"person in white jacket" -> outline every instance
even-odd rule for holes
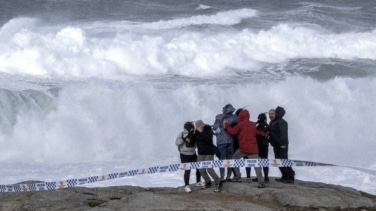
[[[196,144],[193,142],[192,137],[193,133],[195,129],[194,124],[191,122],[185,122],[183,131],[179,133],[176,139],[175,143],[178,148],[178,150],[180,153],[181,164],[182,163],[197,162],[196,148],[197,148]],[[184,175],[184,180],[185,186],[184,188],[186,192],[190,193],[191,191],[189,184],[191,170],[189,169],[190,170],[185,170]],[[199,170],[197,168],[196,173],[196,186],[202,186],[205,184],[200,182],[201,178],[201,176]]]

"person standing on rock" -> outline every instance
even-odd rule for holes
[[[278,106],[275,110],[275,119],[271,121],[268,130],[270,138],[270,142],[273,146],[276,159],[288,159],[288,147],[289,143],[288,136],[288,125],[287,121],[283,119],[284,114],[285,116],[285,111],[283,107]],[[276,181],[286,183],[293,184],[295,177],[295,171],[290,167],[280,167],[280,169],[282,176],[281,178],[277,178]]]
[[[266,135],[265,133],[256,130],[256,124],[249,120],[250,115],[247,109],[242,109],[239,113],[240,122],[234,126],[230,126],[225,119],[223,123],[223,127],[228,133],[232,135],[236,135],[239,143],[239,148],[234,154],[232,158],[235,159],[240,159],[246,157],[250,159],[259,159],[258,150],[256,136],[258,134],[262,135]],[[264,188],[265,186],[262,176],[260,167],[254,167],[257,177],[259,183],[258,188]],[[232,182],[242,182],[241,175],[239,167],[235,167],[234,169],[235,171],[236,177]]]
[[[220,152],[220,156],[219,159],[222,160],[231,159],[234,152],[234,137],[226,132],[223,127],[223,120],[225,119],[230,123],[228,124],[234,125],[238,123],[239,122],[239,118],[235,115],[232,113],[236,110],[235,109],[231,104],[226,104],[222,109],[222,113],[216,115],[215,121],[213,125],[213,129],[215,132],[217,144],[217,146]],[[220,173],[221,181],[225,181],[225,168],[221,167],[220,169]],[[230,180],[232,171],[232,168],[227,168],[227,173],[226,180]]]
[[[258,147],[259,155],[260,158],[267,159],[268,157],[268,151],[269,141],[267,137],[263,135],[256,135],[257,143]],[[258,115],[258,119],[256,123],[256,129],[265,132],[263,133],[267,133],[268,124],[267,123],[267,117],[265,113],[261,113]],[[269,176],[268,178],[269,171],[269,167],[263,167],[264,179],[265,183],[268,183],[269,181]],[[256,178],[252,180],[257,182],[257,178]]]
[[[197,145],[198,153],[198,157],[197,161],[201,162],[204,161],[213,161],[214,157],[215,151],[213,143],[213,132],[212,127],[206,124],[201,120],[197,120],[195,124],[196,124],[196,129],[193,135],[193,139],[194,141]],[[214,180],[216,186],[215,187],[214,192],[220,192],[222,188],[222,184],[219,177],[216,173],[213,168],[204,168],[200,169],[200,171],[201,175],[205,181],[205,185],[201,188],[204,189],[209,188],[211,185],[211,180],[209,176],[210,175]]]
[[[196,148],[197,147],[192,138],[195,129],[193,123],[191,122],[186,122],[184,125],[184,130],[178,134],[175,143],[178,148],[178,150],[180,153],[180,157],[181,163],[186,163],[195,162],[197,161]],[[186,170],[185,169],[184,175],[185,191],[189,193],[191,192],[191,187],[190,189],[189,183],[191,171],[190,169]],[[201,178],[201,175],[198,169],[196,171],[196,181],[197,181],[196,185],[199,186],[203,186],[203,183],[200,182]]]

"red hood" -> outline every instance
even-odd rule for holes
[[[249,120],[250,116],[249,112],[247,111],[249,110],[244,109],[242,110],[241,110],[238,116],[240,120],[240,121]]]

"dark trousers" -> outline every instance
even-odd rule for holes
[[[294,180],[295,175],[295,171],[291,168],[293,167],[279,167],[280,171],[282,175],[282,179],[289,180]],[[281,146],[278,146],[274,147],[275,158],[278,159],[288,159],[288,147],[287,145],[285,149],[279,147]]]
[[[180,154],[181,163],[196,162],[197,162],[197,156],[196,154],[192,155],[188,155]],[[185,170],[184,175],[184,181],[185,185],[189,185],[190,176],[191,170],[189,169],[190,170]],[[196,182],[200,182],[201,180],[201,175],[198,168],[197,170],[196,168]]]
[[[260,145],[259,143],[258,147],[259,155],[260,158],[267,159],[268,157],[268,145]],[[269,167],[263,167],[263,169],[264,177],[267,178],[268,176],[269,171]],[[246,172],[247,178],[250,178],[251,174],[251,169],[250,167],[246,167]]]
[[[258,145],[259,155],[260,158],[267,159],[268,157],[268,145],[260,145],[262,144]],[[263,167],[264,177],[267,178],[268,176],[269,171],[269,167]]]

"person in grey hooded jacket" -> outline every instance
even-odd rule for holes
[[[178,150],[180,154],[181,163],[184,163],[197,162],[197,158],[196,151],[197,146],[192,137],[195,129],[194,124],[191,122],[186,122],[184,125],[184,130],[178,134],[175,143],[178,148]],[[190,176],[191,170],[189,169],[184,171],[184,178],[185,188],[186,192],[191,192],[189,185]],[[201,177],[201,175],[198,169],[196,171],[196,178],[197,186],[203,185],[205,185],[200,183]]]
[[[219,159],[222,160],[228,159],[232,159],[232,158],[234,151],[234,137],[227,132],[223,127],[223,122],[226,118],[227,123],[231,125],[235,125],[239,122],[239,118],[234,114],[235,108],[230,104],[228,104],[223,107],[222,112],[222,113],[217,115],[213,126],[213,130],[215,131],[217,146],[220,152],[220,155]],[[225,172],[225,168],[220,168],[220,171],[221,181],[224,181]],[[232,168],[227,168],[227,175],[226,179],[230,180],[232,172]]]

